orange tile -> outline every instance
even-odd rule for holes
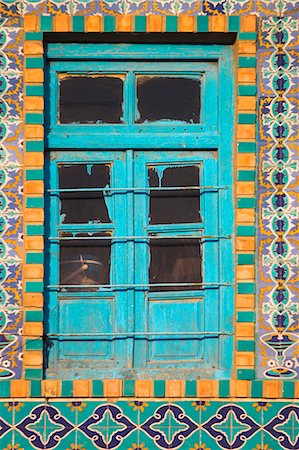
[[[238,52],[240,56],[240,54],[249,55],[254,55],[256,54],[257,46],[255,41],[241,40],[239,40],[238,43]]]
[[[255,266],[253,265],[240,265],[236,267],[236,276],[237,280],[254,280],[255,276]]]
[[[245,208],[243,209],[237,209],[236,212],[236,220],[237,224],[240,223],[247,223],[254,224],[255,220],[255,210],[250,208]]]
[[[74,380],[73,383],[73,396],[76,397],[89,397],[90,395],[90,387],[91,383],[90,380]]]
[[[165,17],[164,17],[160,15],[148,15],[146,21],[146,31],[149,32],[163,32],[165,28]]]
[[[254,195],[255,193],[255,182],[241,181],[236,183],[236,187],[237,195]]]
[[[236,323],[236,337],[241,337],[254,338],[255,334],[255,324],[253,323],[246,323],[238,322],[240,323]]]
[[[237,70],[237,74],[238,82],[241,83],[252,83],[252,84],[256,82],[256,69],[254,68],[240,68]]]
[[[112,379],[110,380],[103,380],[104,390],[104,396],[107,397],[121,397],[122,395],[122,380],[118,379]]]
[[[183,389],[184,391],[184,381],[182,380],[166,380],[165,385],[165,389],[166,397],[182,397],[184,394]]]
[[[240,236],[236,238],[236,249],[242,251],[246,251],[246,250],[250,251],[254,251],[255,249],[255,237],[240,237]]]
[[[118,15],[120,16],[116,16],[116,31],[119,32],[129,32],[134,31],[134,16],[130,15]]]
[[[231,380],[230,383],[231,393],[231,397],[242,397],[242,398],[251,396],[250,395],[250,385],[249,381],[245,380]]]
[[[256,135],[256,128],[255,124],[238,124],[237,127],[237,138],[240,139],[246,140],[251,139],[255,139]]]
[[[245,15],[240,17],[241,19],[241,27],[240,27],[242,32],[255,32],[257,28],[257,17],[254,15]]]
[[[24,72],[24,79],[25,83],[43,83],[44,79],[44,73],[43,69],[35,68],[31,68],[29,69],[25,69]]]
[[[153,393],[153,381],[149,380],[136,380],[135,383],[135,395],[138,397],[142,397],[146,398],[148,397],[152,397]]]
[[[29,264],[24,266],[24,277],[27,279],[39,279],[43,278],[44,274],[44,266],[41,264]]]
[[[34,167],[38,166],[42,168],[44,164],[44,154],[41,152],[25,152],[24,155],[24,164],[28,167]]]
[[[43,97],[31,96],[28,96],[24,97],[24,107],[26,111],[37,111],[39,112],[44,110],[44,99]]]
[[[61,387],[61,382],[58,380],[42,380],[42,395],[47,398],[56,397],[57,397],[60,395]]]
[[[41,351],[24,351],[23,358],[23,362],[25,366],[31,366],[38,367],[42,367],[43,363],[43,352]]]
[[[99,32],[101,31],[101,27],[100,16],[86,16],[85,19],[85,31],[88,32]]]
[[[25,14],[24,17],[24,29],[26,32],[31,31],[39,31],[39,18],[35,15],[29,15]]]
[[[44,301],[43,294],[39,293],[24,293],[24,306],[27,307],[43,307]],[[25,277],[26,279],[26,274]]]
[[[243,308],[248,309],[254,309],[255,305],[255,298],[254,294],[237,294],[236,297],[236,308],[241,309]]]
[[[268,398],[279,399],[282,395],[282,383],[278,380],[263,380],[263,397]]]
[[[28,139],[43,139],[44,137],[44,127],[41,125],[25,125],[25,138]]]
[[[72,18],[68,15],[59,15],[57,16],[53,16],[53,30],[57,32],[66,32],[71,31],[71,20]]]
[[[257,101],[255,96],[239,96],[238,99],[238,112],[244,111],[249,112],[247,111],[255,112],[256,110],[256,105]]]
[[[40,322],[25,322],[24,324],[23,331],[23,335],[26,336],[42,336],[43,334],[43,324]]]
[[[43,223],[44,221],[44,209],[40,208],[26,208],[24,211],[24,218],[25,222],[29,223],[30,222],[36,222]]]
[[[43,43],[42,41],[32,41],[26,40],[28,41],[24,41],[24,45],[23,50],[25,56],[30,55],[43,55],[44,52]]]
[[[17,398],[19,397],[24,398],[28,396],[29,392],[29,381],[27,380],[12,380],[11,383],[11,397]]]
[[[197,383],[197,397],[211,398],[219,396],[218,395],[218,382],[215,380],[198,380]]]
[[[294,399],[299,399],[299,381],[296,381],[295,384],[294,395]]]
[[[28,180],[30,181],[25,181],[24,185],[25,191],[28,194],[44,194],[44,182],[41,180]]]
[[[44,248],[44,240],[43,236],[26,236],[24,240],[24,244],[25,250],[43,250]]]
[[[236,365],[240,367],[246,367],[251,366],[249,367],[254,367],[255,358],[255,354],[252,352],[236,352],[235,358],[236,362]]]
[[[209,17],[208,15],[209,23],[209,31],[212,32],[223,32],[227,31],[228,27],[228,20],[227,16],[223,15],[210,15]]]
[[[178,18],[178,31],[181,32],[195,32],[196,30],[196,18],[195,16],[187,15],[179,15]]]
[[[238,168],[252,169],[256,167],[256,157],[255,153],[238,153],[237,156],[237,164]]]

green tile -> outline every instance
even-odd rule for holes
[[[44,206],[44,198],[42,197],[27,197],[26,200],[26,207],[29,208],[43,208]]]
[[[69,380],[63,380],[61,384],[61,393],[62,397],[72,397],[73,393],[73,382]]]
[[[35,380],[31,381],[30,382],[30,397],[41,397],[42,393],[41,386],[41,381]]]
[[[254,311],[238,311],[237,314],[237,322],[255,322],[256,318],[255,313]]]
[[[44,119],[44,115],[41,113],[27,113],[26,116],[26,120],[25,118],[26,124],[35,124],[39,125],[43,124]]]
[[[248,57],[240,56],[238,59],[238,67],[241,68],[255,68],[256,66],[256,61],[257,61],[256,57]]]
[[[26,180],[43,180],[44,176],[44,172],[43,169],[27,169],[26,172]]]
[[[255,170],[239,170],[237,175],[238,181],[255,181],[255,178],[256,174]]]
[[[238,34],[238,38],[241,40],[252,40],[256,41],[257,39],[257,33],[255,32],[241,32]]]
[[[178,18],[175,16],[166,16],[166,32],[177,32],[178,24]]]
[[[10,397],[10,381],[6,380],[1,380],[0,383],[0,397]]]
[[[238,94],[241,96],[256,96],[257,94],[257,86],[255,85],[239,85],[238,88]]]
[[[291,399],[295,398],[295,388],[294,381],[283,381],[283,385],[282,394],[283,398],[293,398]]]
[[[237,379],[240,380],[253,380],[255,377],[255,370],[253,369],[237,369]]]
[[[40,253],[29,252],[27,253],[26,254],[26,264],[43,264],[44,262],[44,254],[39,252]]]
[[[238,123],[241,124],[255,124],[256,122],[256,114],[239,114],[238,117]]]
[[[255,226],[246,226],[240,225],[238,226],[237,227],[237,236],[254,236],[256,231]]]
[[[73,16],[72,19],[72,31],[75,32],[83,32],[84,30],[84,17],[82,16]]]
[[[26,85],[25,90],[26,95],[29,96],[43,96],[44,94],[44,89],[43,85]],[[35,140],[34,142],[36,142]]]
[[[188,397],[196,397],[197,393],[197,384],[196,380],[186,380],[185,385],[185,396]]]
[[[43,31],[52,31],[52,16],[41,16],[40,19],[40,30]]]
[[[114,32],[115,30],[115,17],[111,16],[104,16],[104,32]]]
[[[44,141],[26,141],[26,152],[43,152],[44,150]]]
[[[28,380],[41,380],[43,377],[43,373],[42,369],[31,369],[27,368],[29,369],[25,369],[25,373],[24,378]]]
[[[25,40],[31,40],[29,41],[35,40],[39,41],[43,40],[43,33],[41,32],[26,32],[25,35]]]
[[[252,142],[239,142],[238,145],[238,152],[241,153],[256,153],[256,143]]]
[[[134,31],[137,32],[145,32],[146,30],[146,16],[135,16],[134,19]]]
[[[43,69],[44,67],[44,58],[42,57],[26,57],[25,62],[25,67],[28,69],[35,68],[39,68]]]
[[[27,338],[25,341],[25,349],[28,350],[43,350],[43,342],[41,338]]]
[[[26,228],[26,234],[29,236],[43,236],[44,234],[44,226],[42,225],[27,225]]]
[[[43,311],[39,310],[27,310],[25,314],[25,320],[28,322],[42,322],[43,320]]]
[[[244,283],[240,282],[242,283],[237,283],[237,293],[240,294],[254,294],[255,292],[255,285],[254,283],[242,282]]]
[[[27,281],[25,287],[25,292],[30,293],[42,293],[43,291],[44,286],[43,282],[36,282],[38,281],[31,282]]]
[[[246,352],[254,352],[255,348],[255,341],[251,340],[237,340],[237,351]]]
[[[219,397],[229,397],[230,395],[230,381],[228,380],[220,380],[219,383]]]
[[[93,380],[92,383],[92,396],[95,397],[102,397],[103,395],[103,382],[100,380]]]
[[[208,16],[197,16],[197,32],[208,32]]]
[[[257,380],[253,380],[251,383],[251,397],[256,398],[261,398],[263,394],[262,391],[263,386],[262,381]]]
[[[135,381],[133,380],[124,380],[123,383],[123,395],[127,397],[134,397],[135,393]]]
[[[240,28],[240,17],[238,16],[232,16],[228,17],[228,31],[231,32],[239,32]]]
[[[237,259],[237,263],[240,265],[247,265],[254,264],[255,262],[255,255],[253,254],[238,254]]]
[[[154,383],[154,396],[157,397],[164,397],[165,395],[165,381],[163,380],[155,380]]]
[[[245,197],[243,198],[238,198],[237,201],[237,207],[238,209],[249,208],[255,208],[256,204],[256,200],[255,198]]]

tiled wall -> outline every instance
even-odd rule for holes
[[[0,448],[12,450],[34,448],[85,450],[93,448],[120,448],[138,450],[157,448],[175,448],[201,450],[224,448],[262,450],[297,449],[299,445],[299,405],[293,400],[299,396],[298,253],[298,137],[298,0],[169,0],[63,1],[37,0],[0,0],[0,289]],[[43,84],[42,31],[85,31],[145,31],[238,32],[238,84],[237,213],[236,246],[237,256],[235,381],[150,382],[85,380],[81,381],[42,381],[43,229]],[[255,125],[256,104],[258,109],[258,129]],[[28,398],[44,397],[39,402]],[[258,139],[257,149],[255,145],[256,131]],[[23,98],[24,76],[26,85]]]

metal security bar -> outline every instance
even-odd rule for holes
[[[226,236],[216,235],[197,235],[199,236],[191,235],[169,235],[165,236],[161,235],[157,236],[158,235],[138,236],[115,236],[111,235],[109,236],[61,236],[51,237],[47,238],[51,241],[72,240],[140,240],[171,239],[196,239],[200,240],[207,239],[231,239],[230,235]],[[85,232],[85,233],[89,232],[85,230],[85,231],[79,230],[81,231],[63,231],[70,233],[80,233]],[[93,234],[100,231],[92,231]]]
[[[182,336],[180,337],[189,336],[191,337],[196,336],[213,335],[217,336],[222,335],[233,335],[233,332],[213,331],[204,331],[200,332],[141,332],[105,333],[101,332],[97,333],[53,333],[46,334],[46,337],[53,339],[61,337],[71,338],[74,337],[99,337],[105,339],[109,338],[126,337],[143,337],[148,339],[152,336],[155,337],[159,336],[167,338],[170,336]]]
[[[174,186],[170,187],[126,187],[114,188],[110,187],[98,188],[74,188],[52,189],[48,189],[47,192],[51,194],[67,193],[68,192],[72,193],[75,192],[108,192],[106,191],[113,192],[123,192],[156,191],[171,191],[176,190],[174,191],[197,190],[199,191],[204,190],[214,190],[218,191],[223,190],[227,190],[229,186]]]
[[[89,285],[73,285],[69,284],[65,285],[48,285],[47,288],[50,289],[87,289],[91,288],[96,289],[94,288],[101,289],[99,288],[112,289],[118,288],[129,289],[137,288],[154,287],[178,287],[182,286],[187,287],[191,286],[210,287],[229,286],[232,284],[225,282],[221,283],[217,282],[211,283],[199,283],[157,283],[129,284],[110,284],[99,285],[95,284]]]

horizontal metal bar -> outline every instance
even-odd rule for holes
[[[171,187],[127,187],[113,188],[109,187],[101,188],[76,188],[54,189],[48,189],[47,192],[53,194],[53,193],[76,192],[133,192],[138,191],[136,192],[143,191],[170,191],[177,190],[181,191],[190,190],[227,190],[229,186],[175,186]]]
[[[232,283],[220,283],[216,282],[214,283],[154,283],[132,284],[115,284],[95,285],[97,284],[89,285],[47,285],[47,288],[51,289],[74,288],[86,289],[87,288],[103,288],[107,289],[120,288],[131,288],[154,287],[178,287],[182,286],[186,287],[193,286],[209,287],[216,286],[230,286]]]
[[[168,236],[170,235],[165,236],[161,235],[135,236],[130,236],[77,236],[64,236],[50,237],[47,239],[51,241],[72,240],[130,240],[146,240],[169,239],[196,239],[200,240],[205,239],[231,239],[231,235],[224,236],[216,235],[196,235],[198,236],[190,235],[180,235]],[[78,231],[78,233],[82,233],[82,231]],[[93,231],[94,234],[97,231]]]
[[[201,332],[143,332],[111,333],[102,333],[104,332],[98,333],[50,333],[46,334],[46,337],[54,338],[57,337],[101,337],[105,338],[110,337],[131,337],[138,336],[136,337],[165,336],[188,336],[219,335],[233,335],[232,332],[208,331],[203,331]]]

